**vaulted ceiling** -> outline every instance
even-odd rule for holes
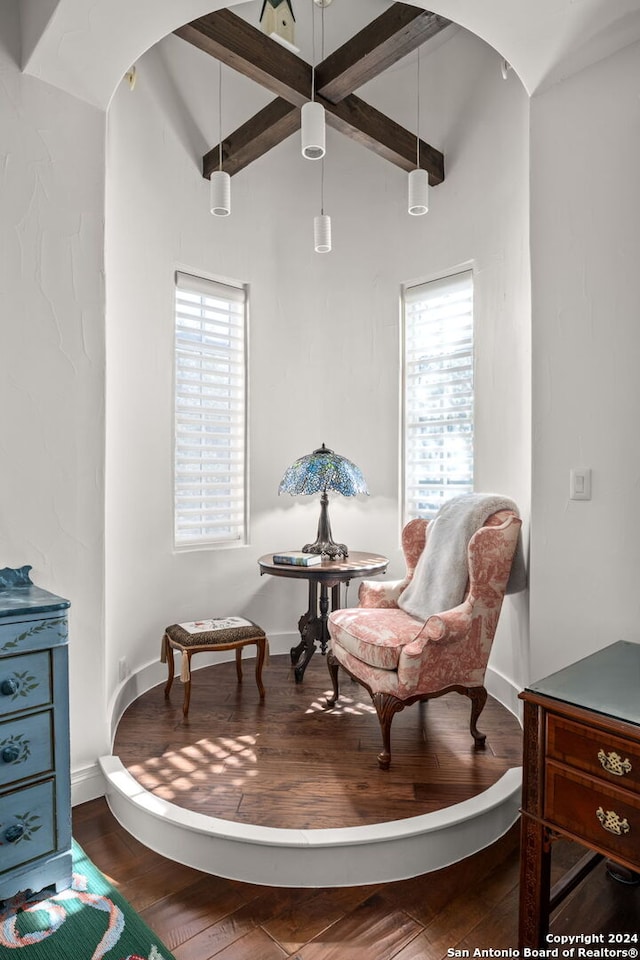
[[[20,0],[23,70],[105,110],[124,73],[151,46],[183,24],[219,10],[243,5],[237,0],[104,0]],[[453,21],[482,38],[509,62],[530,94],[640,39],[640,0],[482,0],[411,0],[411,4]],[[356,0],[344,0],[350,7]]]
[[[222,145],[222,167],[232,176],[300,128],[300,107],[309,100],[313,83],[314,98],[324,106],[328,123],[343,134],[407,171],[415,168],[418,150],[416,136],[354,94],[357,89],[450,25],[448,20],[409,4],[395,3],[313,68],[310,64],[228,9],[209,14],[176,30],[177,35],[277,95],[268,105],[225,139]],[[430,183],[436,185],[444,180],[444,159],[439,150],[421,140],[419,146],[420,166],[428,171]],[[220,164],[220,148],[217,144],[203,157],[203,175],[206,179]]]

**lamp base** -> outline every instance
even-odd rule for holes
[[[344,544],[337,544],[330,540],[324,540],[322,541],[317,539],[314,543],[304,545],[301,550],[306,553],[319,554],[326,555],[330,560],[341,559],[346,559],[348,556],[348,547]]]
[[[316,539],[314,543],[305,545],[302,550],[309,553],[326,555],[332,560],[340,558],[346,559],[348,556],[348,550],[346,544],[337,544],[333,541],[330,523],[328,513],[328,496],[325,489],[321,495],[321,509]]]

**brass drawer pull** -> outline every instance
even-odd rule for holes
[[[600,749],[597,756],[603,768],[608,772],[616,776],[623,776],[631,772],[632,765],[628,758],[623,759],[614,751],[607,753],[602,749]]]
[[[607,831],[618,836],[630,833],[630,826],[626,818],[621,819],[616,812],[610,810],[605,812],[601,806],[596,811],[596,816],[603,828]]]

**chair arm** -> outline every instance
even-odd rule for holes
[[[457,642],[467,637],[471,626],[475,603],[475,599],[469,595],[460,605],[430,617],[426,621],[417,637],[403,648],[401,657],[417,658],[421,657],[425,646],[430,642],[438,644]]]
[[[383,582],[371,580],[363,580],[360,584],[358,594],[359,606],[373,608],[392,608],[397,607],[397,600],[408,582],[408,577],[401,580]]]
[[[402,648],[398,665],[398,686],[404,697],[426,690],[448,685],[444,680],[457,674],[459,654],[466,649],[465,642],[469,637],[472,624],[475,601],[471,595],[460,605],[428,618],[413,641]]]

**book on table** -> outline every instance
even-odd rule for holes
[[[273,554],[273,562],[277,564],[301,566],[311,566],[322,562],[322,554],[307,553],[300,551],[292,551],[294,552],[279,553]]]

